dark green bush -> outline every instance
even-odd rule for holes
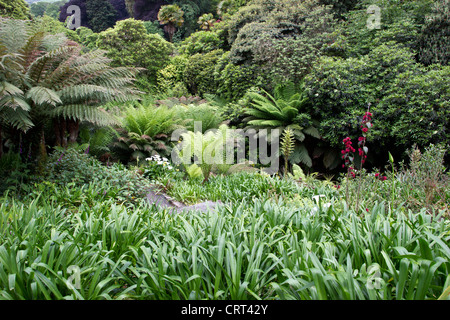
[[[333,147],[340,147],[342,139],[346,137],[356,138],[359,134],[359,119],[371,103],[371,111],[374,115],[374,124],[369,140],[373,142],[371,150],[386,155],[386,147],[393,147],[393,143],[398,137],[393,134],[393,130],[403,116],[404,119],[408,118],[411,98],[402,99],[401,107],[392,108],[392,112],[388,112],[390,106],[381,101],[390,95],[392,102],[400,80],[403,74],[408,73],[408,78],[420,77],[426,74],[426,70],[419,64],[415,62],[414,53],[408,49],[394,42],[389,42],[373,49],[370,53],[359,58],[340,58],[324,57],[314,67],[312,71],[305,79],[306,86],[311,103],[311,113],[321,121],[321,134]],[[428,86],[429,90],[403,91],[407,96],[424,101],[420,96],[432,96],[434,91]],[[446,95],[434,95],[434,106],[445,105]],[[443,81],[438,87],[442,87],[442,93],[449,92],[445,88],[445,82],[442,77],[435,76],[435,87],[439,81]],[[425,141],[429,139],[429,132],[424,132],[421,140]],[[409,117],[409,121],[419,121]],[[427,108],[423,104],[421,108]]]
[[[423,26],[418,38],[418,60],[425,65],[429,65],[434,63],[438,63],[442,65],[448,65],[450,58],[450,2],[447,0],[440,0],[436,1],[432,12]]]
[[[190,92],[195,95],[202,95],[208,93],[215,93],[217,89],[217,84],[214,73],[216,64],[224,52],[221,50],[215,50],[204,54],[197,54],[190,56],[186,64],[183,75],[183,80]]]

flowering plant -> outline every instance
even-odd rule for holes
[[[173,167],[167,158],[157,155],[153,156],[145,159],[147,163],[146,164],[143,175],[147,178],[151,180],[155,180],[162,177],[174,176],[178,170]]]

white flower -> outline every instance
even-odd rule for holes
[[[327,197],[324,195],[315,195],[317,196],[313,196],[312,199],[316,201],[316,203],[319,203],[319,199],[322,197]]]

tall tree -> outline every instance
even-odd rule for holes
[[[117,20],[118,13],[111,3],[107,0],[90,0],[86,2],[86,6],[88,17],[88,21],[91,28],[95,33],[100,32],[114,26],[114,25]]]
[[[97,44],[100,49],[107,50],[107,55],[112,59],[115,66],[132,66],[146,69],[145,74],[154,81],[156,78],[156,73],[159,69],[164,68],[169,61],[170,56],[174,49],[173,45],[157,34],[148,34],[143,21],[132,19],[131,18],[117,22],[114,28],[104,31],[99,34]]]
[[[158,14],[158,19],[163,26],[164,24],[164,29],[167,33],[169,37],[169,41],[172,42],[173,35],[178,27],[182,26],[184,22],[184,18],[183,17],[184,13],[178,5],[174,4],[172,5],[168,5],[162,6]]]
[[[133,68],[110,66],[111,60],[105,57],[103,51],[97,50],[84,54],[80,45],[60,35],[48,35],[20,20],[0,20],[0,49],[2,61],[8,60],[8,65],[3,66],[2,79],[3,88],[0,92],[0,118],[3,123],[24,131],[31,128],[33,134],[39,136],[40,154],[45,157],[45,126],[53,127],[55,145],[64,146],[77,140],[79,122],[84,121],[99,124],[106,124],[114,122],[113,118],[99,106],[109,101],[125,101],[135,98],[137,93],[132,84],[137,71]]]

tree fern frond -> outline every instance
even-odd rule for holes
[[[27,26],[27,22],[22,20],[10,19],[0,17],[0,40],[1,44],[5,47],[7,53],[18,53],[25,43],[26,43],[29,36],[29,29]]]
[[[100,108],[92,106],[92,107],[80,104],[74,104],[72,105],[67,105],[59,106],[53,109],[48,112],[50,116],[57,117],[59,116],[68,119],[90,122],[91,123],[102,126],[113,125],[118,125],[117,119],[104,110]]]
[[[315,138],[320,139],[321,137],[319,130],[314,126],[311,126],[303,130],[304,132],[305,133]]]
[[[54,106],[62,102],[59,94],[51,89],[43,87],[37,86],[36,86],[31,88],[31,89],[27,91],[26,98],[30,99],[37,105],[48,104]]]
[[[289,159],[292,163],[302,163],[309,167],[312,167],[312,160],[306,147],[304,144],[297,144]]]
[[[20,108],[15,109],[4,106],[0,106],[0,122],[4,125],[10,126],[16,128],[25,132],[32,127],[33,127],[33,123],[28,112]]]

